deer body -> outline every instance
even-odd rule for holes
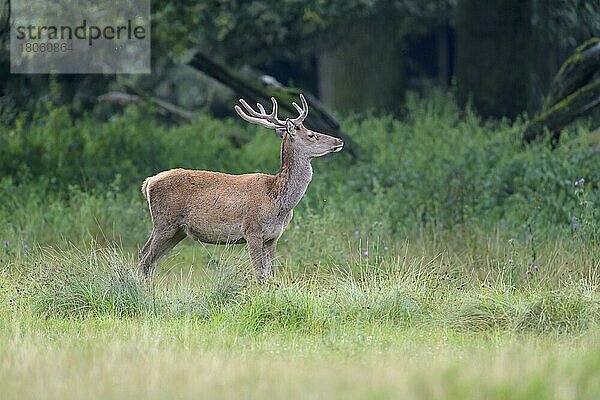
[[[302,198],[312,178],[311,159],[341,149],[344,143],[339,139],[309,130],[302,125],[303,112],[297,120],[280,121],[276,117],[277,103],[273,100],[273,112],[268,116],[259,104],[262,114],[255,112],[245,102],[241,101],[254,117],[247,116],[236,105],[236,110],[245,120],[282,131],[281,160],[281,170],[276,176],[260,173],[233,175],[218,172],[178,169],[168,170],[146,179],[141,188],[148,203],[153,223],[153,229],[149,239],[140,252],[139,259],[139,273],[146,278],[150,278],[158,259],[187,236],[204,243],[219,244],[247,243],[249,253],[254,266],[257,279],[261,280],[273,274],[273,260],[277,241],[292,218],[294,208]],[[304,118],[309,109],[302,95]]]

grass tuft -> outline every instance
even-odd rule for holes
[[[87,317],[107,314],[122,317],[141,316],[151,309],[152,299],[151,295],[138,278],[131,261],[124,257],[122,251],[115,248],[92,248],[87,251],[71,248],[67,251],[48,248],[41,251],[39,260],[30,264],[31,268],[22,276],[21,281],[32,300],[35,311],[47,317]]]
[[[198,320],[224,320],[242,332],[257,333],[271,330],[317,334],[334,331],[343,326],[380,324],[401,327],[438,325],[461,331],[484,331],[507,330],[527,332],[570,332],[583,330],[600,321],[600,300],[596,284],[574,278],[554,281],[549,278],[522,282],[516,288],[513,282],[507,283],[502,274],[484,284],[475,279],[458,282],[436,272],[424,273],[422,256],[406,256],[401,260],[392,260],[381,269],[365,264],[348,267],[348,274],[328,273],[292,278],[284,274],[266,285],[257,284],[244,268],[222,255],[198,276],[190,272],[171,280],[167,274],[151,288],[138,279],[133,258],[115,247],[92,247],[83,251],[72,246],[64,249],[45,248],[20,260],[20,266],[11,273],[19,296],[31,304],[36,313],[49,317],[81,318],[106,315],[120,317],[192,318]]]

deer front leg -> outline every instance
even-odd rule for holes
[[[265,264],[266,260],[263,246],[264,244],[262,236],[250,236],[246,238],[249,254],[253,264],[255,272],[256,279],[260,282],[264,281],[266,277],[264,273],[265,269]]]
[[[276,247],[277,243],[277,239],[273,239],[266,241],[263,245],[263,249],[265,258],[264,273],[265,277],[273,277],[274,273],[273,267]]]

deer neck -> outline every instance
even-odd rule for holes
[[[311,180],[313,171],[308,157],[303,156],[294,150],[287,142],[284,137],[281,149],[281,170],[276,176],[276,185],[278,189],[276,196],[279,204],[279,215],[285,215],[288,213],[297,205],[304,195]]]

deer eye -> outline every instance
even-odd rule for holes
[[[314,133],[310,133],[309,135],[308,133],[308,138],[311,139],[317,139],[317,137]]]

